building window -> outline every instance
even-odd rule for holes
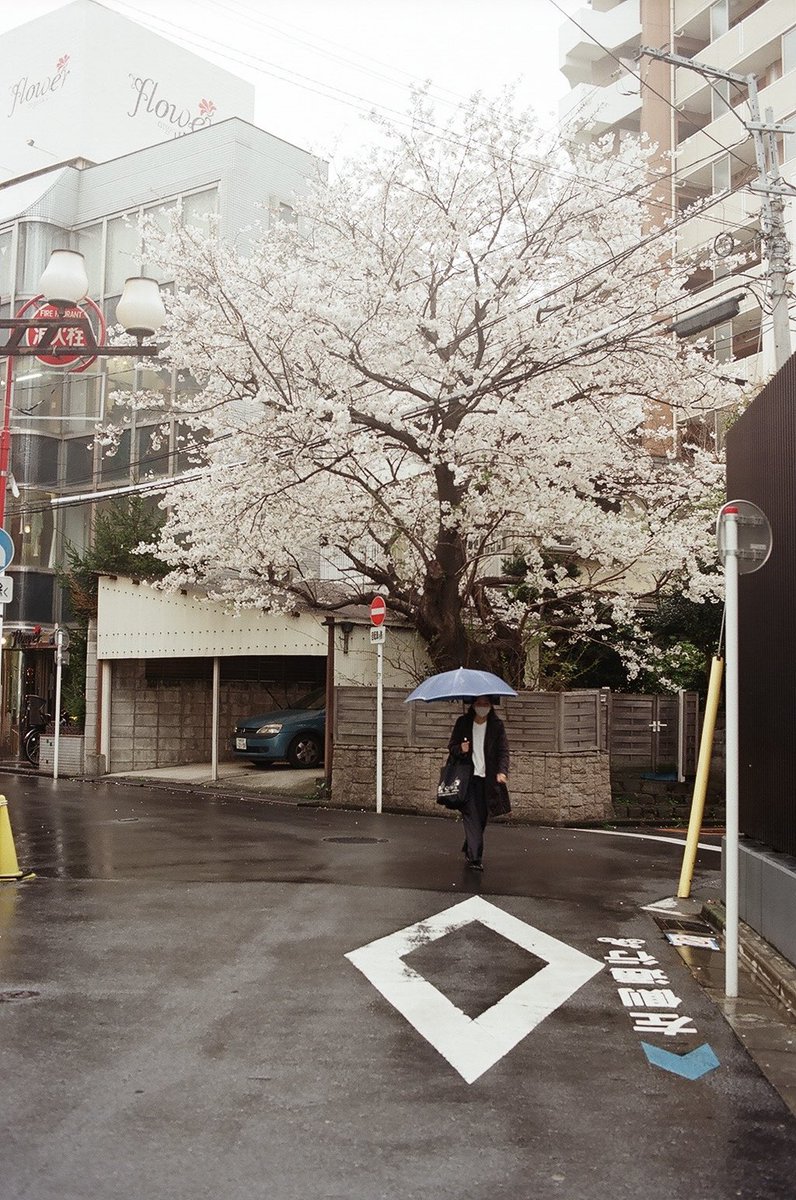
[[[208,235],[214,231],[214,218],[217,212],[217,189],[213,188],[204,191],[184,196],[182,200],[182,214],[183,224],[187,227]]]
[[[121,295],[126,278],[141,275],[141,260],[140,237],[135,214],[111,219],[107,224],[105,294],[113,296]]]
[[[796,26],[782,35],[782,66],[784,74],[796,69]]]
[[[711,118],[714,120],[722,116],[728,111],[730,111],[730,80],[714,80],[711,84]]]
[[[783,134],[781,148],[782,162],[786,162],[792,159],[796,158],[796,113],[795,113],[784,119],[783,123],[794,132]]]
[[[19,226],[19,255],[17,269],[17,291],[25,296],[33,296],[39,294],[39,280],[53,250],[70,247],[69,232],[59,227],[41,222],[21,222]]]
[[[732,323],[728,322],[723,324],[716,326],[714,330],[714,357],[717,362],[726,362],[730,360],[732,356],[733,342],[733,336]]]
[[[89,281],[89,296],[96,299],[102,296],[103,292],[103,226],[101,223],[78,230],[78,250],[84,255],[86,270]]]
[[[153,225],[164,234],[168,233],[171,227],[171,217],[178,209],[178,201],[171,200],[147,209],[144,213],[145,219]],[[161,285],[173,279],[173,272],[165,272],[158,266],[150,262],[145,262],[143,266],[143,274],[156,279]]]
[[[10,534],[19,552],[18,566],[52,569],[56,566],[53,511],[50,502],[50,493],[26,491],[15,512],[10,517]]]
[[[712,5],[710,11],[710,31],[711,41],[715,41],[729,30],[729,0],[717,0]]]
[[[723,155],[712,162],[712,190],[714,194],[729,190],[731,178],[731,167],[729,155]]]
[[[12,291],[12,230],[0,231],[0,296],[4,299],[8,298]]]

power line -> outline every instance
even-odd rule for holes
[[[287,71],[296,78],[291,79],[275,72],[287,70],[250,53],[240,51],[205,35],[187,36],[183,28],[165,18],[155,18],[130,4],[123,4],[131,11],[142,14],[147,20],[172,30],[180,39],[200,48],[211,48],[231,61],[255,67],[281,81],[347,105],[368,115],[378,108],[393,120],[395,125],[411,131],[414,126],[405,113],[358,94],[335,89],[301,73]],[[612,193],[616,199],[625,198],[638,188],[659,186],[661,182],[672,177],[674,173],[644,180],[629,191],[612,185],[608,182],[560,168],[554,168],[544,161],[525,156],[517,156],[517,160],[554,178],[569,182],[577,182]],[[434,136],[462,149],[469,149],[469,145],[453,135],[451,131],[431,121],[423,120],[420,124]],[[671,206],[648,198],[645,203],[670,215]],[[500,156],[496,146],[480,143],[481,147]],[[714,218],[715,223],[726,227],[726,222]]]

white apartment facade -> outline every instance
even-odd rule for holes
[[[739,76],[755,75],[763,118],[769,109],[774,121],[795,131],[776,135],[778,158],[784,184],[796,185],[796,4],[791,0],[593,0],[560,28],[560,65],[572,88],[561,104],[560,115],[564,128],[581,140],[613,135],[618,146],[625,135],[645,133],[658,145],[664,171],[654,220],[684,215],[692,204],[710,204],[704,213],[684,221],[676,234],[681,253],[719,256],[711,268],[702,270],[692,280],[693,287],[678,316],[701,309],[728,295],[743,294],[739,314],[699,336],[713,339],[715,357],[735,363],[732,375],[762,383],[775,369],[770,297],[760,236],[761,197],[748,186],[758,178],[754,141],[743,126],[749,119],[744,86],[644,56],[637,60],[641,46],[654,48]],[[792,247],[796,239],[794,200],[784,197],[785,227]],[[790,302],[792,342],[796,349],[796,302]],[[731,261],[738,253],[745,259],[739,265]]]

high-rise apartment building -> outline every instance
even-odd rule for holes
[[[592,0],[560,29],[560,65],[572,88],[561,104],[560,116],[570,135],[585,141],[612,136],[618,149],[624,136],[646,134],[657,145],[661,182],[651,219],[658,223],[667,217],[682,218],[694,204],[705,209],[677,226],[678,252],[714,260],[692,275],[690,295],[682,310],[702,310],[721,298],[743,293],[738,314],[706,331],[718,359],[735,360],[733,375],[761,382],[776,368],[767,257],[761,237],[761,194],[749,187],[760,179],[755,142],[749,130],[748,90],[744,83],[706,74],[697,69],[638,55],[641,47],[656,49],[736,76],[756,78],[761,116],[795,131],[776,133],[777,158],[785,192],[796,183],[796,6],[792,0]],[[784,195],[784,225],[792,247],[796,238],[793,201]],[[793,344],[796,349],[796,303],[789,304]],[[790,292],[796,256],[792,252],[787,279]]]

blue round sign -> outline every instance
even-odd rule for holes
[[[15,552],[14,544],[10,536],[5,529],[0,529],[0,570],[4,571],[14,558]]]

